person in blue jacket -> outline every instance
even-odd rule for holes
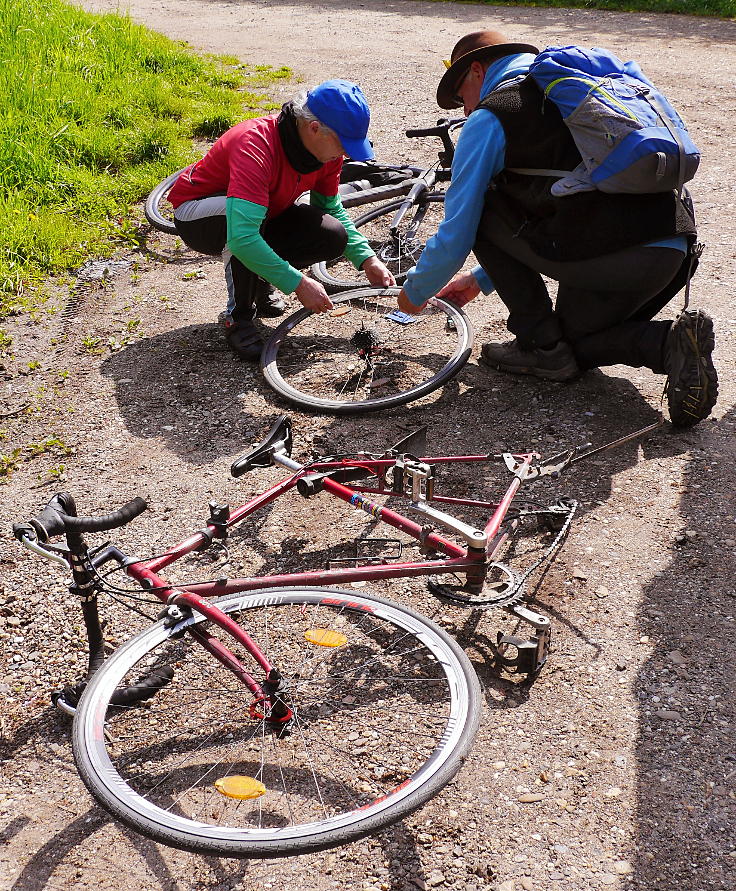
[[[717,398],[717,375],[712,360],[714,337],[712,320],[702,310],[682,312],[676,320],[652,320],[686,283],[694,267],[691,248],[697,238],[691,200],[686,192],[681,199],[674,191],[650,195],[608,194],[595,190],[557,198],[549,191],[556,178],[518,174],[509,168],[573,170],[582,159],[554,102],[543,102],[541,91],[526,73],[539,50],[530,44],[514,43],[495,30],[467,34],[455,46],[437,90],[437,102],[443,109],[462,108],[468,117],[457,143],[443,222],[408,275],[397,301],[402,312],[417,313],[434,294],[461,305],[495,290],[509,312],[507,327],[515,337],[511,342],[484,344],[480,359],[490,366],[512,374],[526,374],[557,381],[572,380],[586,369],[615,364],[649,368],[668,377],[666,388],[671,421],[678,426],[691,426],[709,415]],[[454,277],[472,250],[479,264],[471,272]],[[550,299],[543,276],[559,282],[556,302]]]

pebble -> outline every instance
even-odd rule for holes
[[[673,650],[666,655],[669,661],[676,665],[682,665],[686,664],[687,660],[679,650]]]
[[[524,803],[532,803],[544,800],[545,795],[536,793],[523,793],[518,797],[518,801]]]
[[[438,886],[442,884],[446,881],[444,874],[439,870],[433,870],[427,878],[427,884],[432,887]]]
[[[656,710],[654,714],[659,718],[663,720],[673,721],[677,721],[682,719],[681,713],[675,710],[664,709]]]
[[[497,885],[497,891],[515,891],[515,884],[513,880],[507,880]]]
[[[633,870],[632,866],[630,862],[626,860],[620,860],[615,862],[613,866],[616,873],[620,875],[625,875],[631,873]]]
[[[520,884],[523,891],[535,891],[535,886],[531,879],[525,878],[520,879]]]

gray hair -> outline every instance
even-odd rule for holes
[[[294,114],[297,119],[301,119],[307,122],[313,121],[317,121],[326,132],[338,138],[334,130],[323,123],[312,113],[307,104],[308,91],[303,89],[292,98],[292,106]]]

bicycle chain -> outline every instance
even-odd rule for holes
[[[461,606],[477,608],[498,608],[508,606],[518,602],[523,599],[523,588],[524,578],[518,573],[505,564],[498,562],[489,564],[489,570],[497,569],[506,574],[510,581],[503,591],[494,596],[488,596],[487,590],[489,586],[487,582],[483,590],[476,595],[464,589],[464,582],[453,585],[440,581],[438,577],[430,577],[428,584],[431,593],[439,599]]]
[[[575,499],[562,499],[552,508],[522,512],[525,516],[540,515],[559,516],[562,512],[567,514],[564,522],[551,544],[537,560],[521,574],[501,562],[493,562],[488,568],[498,568],[513,580],[513,585],[501,594],[495,597],[484,596],[484,591],[474,594],[463,590],[463,586],[459,584],[455,587],[430,578],[428,584],[431,593],[439,599],[454,603],[458,605],[479,608],[500,608],[513,605],[524,599],[524,587],[527,580],[543,563],[551,558],[560,546],[568,531],[579,504]]]

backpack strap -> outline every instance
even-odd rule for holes
[[[648,90],[642,89],[637,91],[647,103],[655,110],[672,137],[677,142],[679,159],[677,191],[678,200],[682,198],[682,192],[684,185],[686,153],[679,129],[672,122],[664,107],[655,96],[651,95]]]
[[[689,262],[687,274],[687,279],[685,288],[684,303],[682,313],[688,308],[689,302],[690,289],[691,281],[700,258],[704,250],[705,244],[699,243],[689,243]]]

